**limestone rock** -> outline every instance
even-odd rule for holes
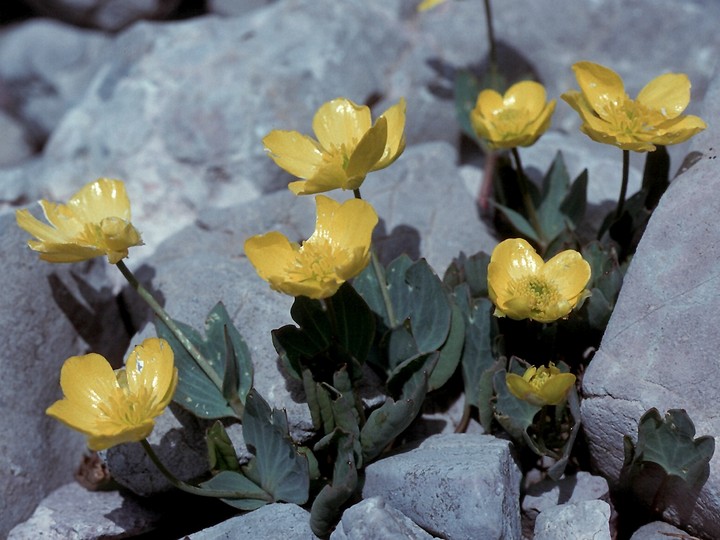
[[[720,256],[720,200],[716,187],[719,168],[717,156],[720,145],[719,117],[720,79],[716,78],[710,88],[702,116],[709,125],[708,130],[696,137],[693,148],[703,157],[673,182],[654,213],[628,270],[619,299],[600,346],[583,379],[582,417],[593,460],[599,471],[613,482],[617,482],[623,459],[623,435],[629,435],[636,441],[638,420],[647,410],[655,406],[663,416],[668,409],[685,409],[694,423],[698,436],[720,434],[720,424],[712,406],[720,397],[717,381],[720,377],[717,359],[720,337],[716,330],[720,299],[716,293],[718,282],[717,261]],[[693,488],[668,493],[666,498],[671,504],[664,514],[664,519],[692,531],[701,531],[710,538],[720,537],[720,522],[716,519],[720,508],[720,456],[716,453],[710,463],[710,477],[701,489]]]
[[[472,538],[495,539],[520,538],[520,520],[519,497],[520,472],[512,457],[509,442],[485,435],[454,434],[432,436],[420,444],[416,449],[379,460],[367,467],[363,494],[365,498],[378,496],[432,534],[451,540]]]

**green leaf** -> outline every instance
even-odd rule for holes
[[[335,320],[337,325],[335,335],[338,345],[360,364],[364,363],[373,341],[375,333],[375,317],[365,301],[350,284],[344,283],[334,296],[326,300],[331,304],[334,311]],[[359,378],[359,374],[352,373],[353,379]]]
[[[435,390],[443,386],[452,376],[455,372],[460,362],[465,338],[465,325],[464,316],[460,308],[453,304],[450,330],[446,341],[440,350],[438,361],[430,376],[428,383],[428,392]]]
[[[309,479],[307,458],[297,452],[295,445],[289,435],[286,417],[284,411],[272,410],[259,393],[253,390],[247,396],[245,412],[243,419],[243,433],[247,446],[255,456],[254,461],[258,476],[261,480],[261,487],[272,496],[273,500],[301,504],[308,500]]]
[[[255,510],[273,501],[272,497],[266,492],[242,474],[232,471],[222,471],[209,480],[201,483],[200,486],[207,489],[237,493],[237,498],[222,498],[221,500],[227,504],[236,508],[247,511]]]
[[[410,289],[410,316],[412,332],[420,352],[428,353],[439,349],[446,341],[450,327],[452,312],[449,300],[440,280],[430,267],[426,260],[421,259],[406,270],[405,278]]]
[[[212,471],[231,471],[240,472],[240,466],[235,449],[223,425],[220,421],[216,421],[207,432],[206,439],[208,450],[209,466]]]
[[[323,538],[328,536],[337,522],[343,506],[354,494],[358,485],[358,476],[354,454],[354,436],[347,434],[341,434],[337,441],[337,451],[334,462],[333,477],[331,483],[323,487],[312,504],[310,515],[310,525],[313,532],[316,536]]]
[[[556,481],[560,480],[564,473],[570,458],[574,444],[580,431],[581,423],[580,405],[576,387],[573,385],[568,396],[568,403],[573,420],[569,435],[563,447],[561,458],[554,463],[548,470],[548,476],[552,479]]]
[[[443,280],[443,284],[448,288],[454,291],[461,283],[467,283],[470,291],[470,296],[474,298],[488,296],[487,270],[491,256],[482,251],[468,257],[461,252],[459,257],[455,258],[446,271]]]
[[[695,426],[685,411],[681,409],[669,409],[663,419],[657,409],[653,408],[646,412],[640,420],[638,427],[638,440],[634,450],[631,467],[638,467],[647,462],[652,462],[662,467],[668,475],[677,476],[693,487],[699,487],[707,480],[709,473],[709,463],[714,453],[715,443],[714,438],[710,436],[695,437]]]
[[[575,230],[580,224],[585,214],[587,203],[588,170],[584,169],[572,184],[566,196],[563,200],[560,206],[560,212],[566,216],[568,225],[571,230]]]
[[[504,216],[510,223],[513,228],[520,234],[537,244],[541,243],[538,235],[532,226],[526,218],[516,211],[495,201],[494,205]]]
[[[360,433],[363,457],[363,461],[367,463],[377,457],[390,442],[404,431],[415,418],[420,411],[427,391],[428,378],[435,366],[437,359],[437,352],[426,357],[421,364],[422,368],[416,370],[403,386],[401,398],[396,401],[389,396],[383,405],[371,413]]]
[[[253,369],[249,351],[241,336],[235,327],[222,303],[218,303],[209,313],[206,322],[206,338],[191,327],[183,323],[174,321],[183,334],[198,350],[208,362],[220,382],[225,376],[227,354],[225,336],[226,330],[235,355],[236,364],[233,368],[238,376],[237,382],[229,381],[228,384],[237,384],[237,393],[242,403],[252,386]],[[158,319],[155,322],[157,336],[168,341],[174,352],[175,364],[178,369],[178,385],[173,399],[181,406],[201,418],[212,419],[237,416],[223,395],[223,388],[219,387],[196,363],[192,357],[162,321]]]
[[[462,132],[482,146],[485,144],[476,134],[470,119],[470,114],[476,104],[477,98],[481,90],[479,81],[473,74],[465,70],[457,71],[454,84],[454,94],[456,117]]]
[[[456,292],[456,299],[458,306],[465,315],[465,336],[461,362],[466,398],[466,403],[477,407],[482,413],[489,408],[489,404],[482,402],[479,398],[479,391],[483,374],[494,365],[495,359],[493,345],[498,332],[497,323],[492,314],[494,306],[488,298],[470,299],[468,288],[459,288]]]
[[[542,201],[537,211],[538,220],[544,236],[547,239],[553,239],[563,231],[566,225],[564,215],[560,209],[562,203],[566,196],[570,182],[568,173],[561,152],[558,152],[554,160],[543,181],[542,197]]]

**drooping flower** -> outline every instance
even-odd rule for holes
[[[123,183],[118,180],[101,178],[86,185],[71,198],[66,205],[41,200],[39,201],[49,225],[33,217],[27,209],[16,211],[17,225],[37,239],[27,241],[30,248],[40,253],[40,259],[52,262],[77,262],[100,256],[107,255],[109,262],[115,264],[128,256],[128,248],[143,244],[140,234],[130,222],[130,204]]]
[[[704,121],[697,116],[681,114],[689,104],[691,83],[685,74],[667,73],[652,80],[641,90],[634,101],[625,92],[624,83],[618,74],[606,67],[591,62],[583,61],[572,65],[581,91],[568,91],[561,96],[570,106],[578,112],[583,122],[580,129],[594,141],[616,146],[624,150],[631,150],[639,152],[654,151],[657,145],[670,145],[683,142],[707,127]]]
[[[538,406],[557,405],[565,400],[571,387],[575,384],[576,378],[574,374],[561,372],[551,361],[548,367],[543,366],[539,367],[529,367],[522,376],[512,373],[506,374],[506,383],[510,392],[517,398]]]
[[[404,126],[406,105],[404,98],[386,111],[372,124],[370,109],[366,106],[360,106],[345,98],[337,98],[322,105],[315,114],[312,125],[317,141],[296,131],[273,130],[263,140],[266,150],[278,166],[302,180],[291,182],[288,187],[295,195],[314,194],[336,189],[353,190],[359,188],[369,172],[385,168],[398,158],[405,148]]]
[[[154,427],[154,419],[162,413],[172,399],[178,380],[178,373],[174,365],[174,355],[170,346],[164,339],[148,338],[142,344],[135,347],[128,357],[125,367],[115,371],[104,357],[95,353],[67,358],[61,370],[61,387],[65,398],[57,401],[47,409],[46,413],[69,427],[87,435],[90,450],[103,450],[122,443],[139,441],[148,437]]]
[[[585,288],[591,277],[591,269],[589,263],[583,259],[579,251],[567,250],[555,255],[546,264],[529,243],[522,239],[517,238],[506,240],[497,245],[492,254],[488,269],[488,279],[489,297],[496,307],[494,314],[499,317],[508,317],[515,320],[530,319],[544,323],[552,322],[567,316],[589,293]]]
[[[447,2],[447,0],[424,0],[417,6],[417,11],[422,12],[433,8],[443,3]]]
[[[260,276],[269,283],[272,289],[293,296],[304,296],[315,299],[327,298],[333,295],[343,283],[360,273],[368,264],[370,257],[371,234],[378,221],[377,214],[370,204],[360,199],[351,199],[341,204],[325,196],[316,196],[317,212],[316,227],[312,236],[301,245],[290,241],[280,232],[273,232],[249,238],[245,243],[245,253]]]
[[[554,99],[546,102],[546,90],[542,85],[534,81],[522,81],[513,85],[502,95],[491,89],[481,90],[470,117],[474,130],[480,138],[487,140],[489,145],[495,149],[508,149],[520,146],[531,146],[549,128],[556,103]]]

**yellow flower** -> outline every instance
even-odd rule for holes
[[[547,368],[543,366],[539,368],[533,367],[528,368],[522,377],[513,373],[506,374],[506,383],[510,392],[517,398],[538,406],[557,405],[565,400],[570,389],[575,384],[576,376],[570,373],[563,373],[551,362]]]
[[[431,9],[441,4],[446,2],[448,0],[424,0],[417,6],[417,11],[421,12],[427,10]]]
[[[315,233],[301,245],[290,241],[278,231],[249,238],[245,243],[245,253],[260,276],[270,284],[271,288],[292,296],[304,296],[316,299],[331,297],[344,282],[360,273],[368,265],[372,232],[379,219],[371,205],[361,199],[352,199],[341,204],[324,196],[316,196],[317,216]]]
[[[522,239],[508,239],[497,245],[492,254],[488,269],[488,279],[489,297],[496,307],[495,316],[502,317],[506,316],[514,320],[529,319],[544,323],[549,323],[568,316],[580,301],[590,294],[585,288],[591,276],[591,267],[576,250],[568,250],[561,252],[545,263],[528,242]]]
[[[122,443],[139,441],[146,438],[154,429],[154,418],[160,415],[172,399],[178,380],[178,373],[174,365],[173,351],[166,341],[156,338],[148,338],[131,352],[124,368],[114,371],[104,357],[95,353],[67,358],[62,368],[60,382],[64,397],[45,410],[47,414],[88,437],[88,445],[91,450],[103,450]]]
[[[322,105],[315,114],[312,125],[317,141],[296,131],[273,130],[263,140],[266,150],[278,166],[303,180],[291,182],[288,187],[295,195],[314,194],[340,188],[350,190],[358,189],[368,173],[388,166],[398,158],[405,148],[404,126],[406,105],[403,99],[383,113],[372,126],[370,109],[366,106],[360,106],[345,98],[337,98]]]
[[[553,98],[550,102],[546,102],[546,89],[540,84],[533,81],[522,81],[511,86],[503,96],[493,89],[483,90],[478,96],[475,107],[471,113],[470,118],[474,129],[480,138],[485,139],[493,149],[505,149],[532,145],[549,127],[556,102]]]
[[[39,258],[52,262],[77,262],[100,256],[107,255],[109,262],[115,264],[128,255],[128,248],[143,244],[139,233],[130,222],[130,204],[122,181],[105,178],[101,178],[86,185],[64,205],[43,200],[39,201],[49,225],[35,218],[25,209],[16,211],[17,225],[37,239],[27,242],[30,248],[41,253]]]
[[[670,145],[683,142],[707,127],[698,116],[681,114],[689,104],[691,83],[685,74],[668,73],[653,79],[641,90],[635,100],[630,99],[625,92],[623,81],[615,72],[606,67],[591,62],[583,61],[572,65],[581,91],[570,91],[562,95],[563,99],[578,112],[582,120],[581,131],[597,142],[614,145],[622,149],[642,152],[655,150],[657,145]]]

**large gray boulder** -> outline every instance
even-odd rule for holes
[[[68,357],[93,351],[105,355],[118,366],[129,339],[120,321],[114,294],[108,285],[105,272],[107,264],[100,260],[70,266],[42,262],[26,245],[28,234],[16,227],[14,214],[0,215],[0,259],[4,263],[0,277],[0,371],[4,374],[0,392],[0,453],[0,517],[0,537],[4,537],[15,524],[27,518],[41,499],[55,488],[72,480],[74,471],[80,463],[85,444],[84,437],[44,414],[45,409],[61,396],[59,384],[60,368]]]
[[[720,398],[720,369],[718,365],[720,297],[717,292],[719,278],[717,261],[720,257],[720,198],[717,191],[717,180],[720,168],[717,156],[720,149],[720,79],[716,78],[708,92],[702,116],[709,125],[708,130],[695,138],[693,148],[702,154],[701,159],[673,182],[654,213],[628,270],[620,296],[598,351],[592,360],[583,380],[582,416],[594,464],[603,475],[617,483],[623,460],[623,435],[636,439],[638,421],[645,411],[655,406],[663,416],[668,409],[685,409],[694,423],[698,435],[719,436],[720,428],[715,406]],[[720,458],[717,451],[710,464],[710,475],[703,489],[671,490],[663,500],[670,503],[664,514],[666,520],[710,538],[720,537]]]

